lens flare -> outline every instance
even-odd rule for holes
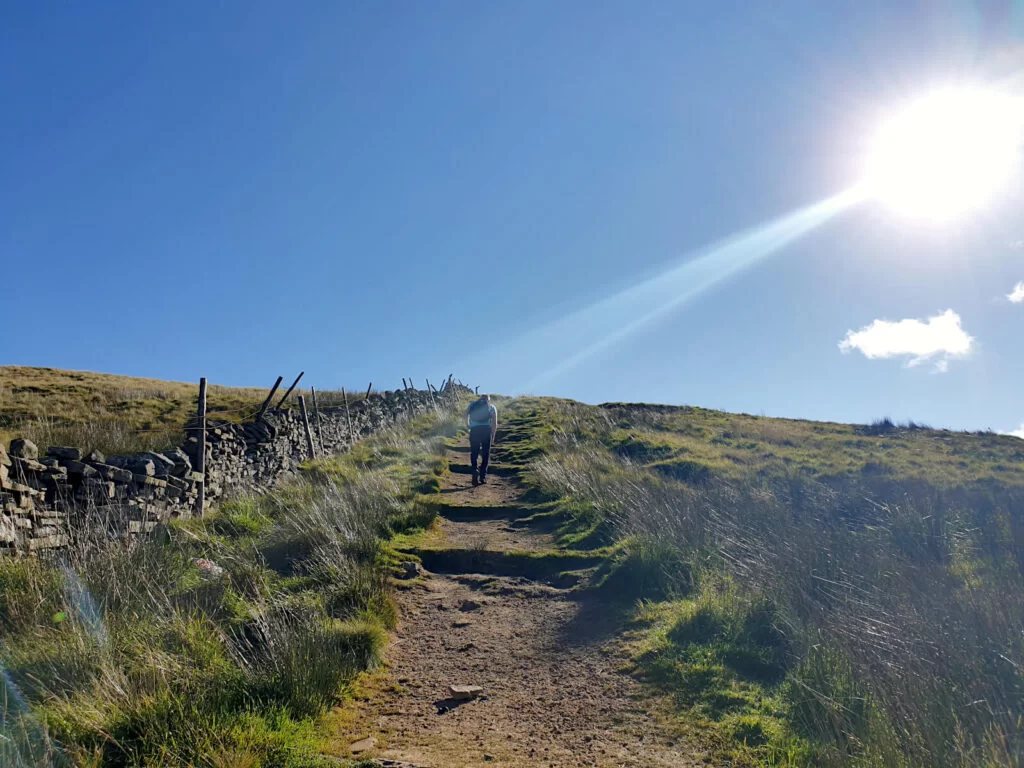
[[[1004,188],[1020,167],[1022,139],[1024,135],[1024,99],[991,89],[959,87],[936,90],[915,101],[883,124],[876,135],[868,158],[865,183],[871,194],[897,211],[912,217],[944,221],[984,207]]]

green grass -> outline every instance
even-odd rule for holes
[[[720,761],[737,765],[998,766],[1024,763],[1024,442],[991,433],[960,433],[884,423],[862,426],[773,419],[688,408],[615,404],[597,407],[533,397],[505,405],[509,461],[524,468],[534,501],[552,505],[543,515],[557,527],[559,546],[571,549],[595,548],[609,557],[596,572],[592,588],[633,621],[626,634],[636,675],[672,698],[680,726]]]
[[[992,481],[1001,485],[1024,486],[1024,440],[990,432],[971,433],[929,429],[918,426],[882,428],[871,425],[854,425],[735,414],[687,406],[653,406],[638,404],[613,404],[591,407],[551,398],[528,398],[515,404],[524,414],[516,428],[522,435],[508,451],[519,461],[527,462],[548,452],[556,441],[574,440],[601,444],[611,454],[638,466],[653,469],[668,478],[698,484],[713,478],[741,479],[759,475],[773,477],[792,475],[820,480],[880,477],[924,481],[941,486],[961,486]]]
[[[306,463],[303,479],[263,498],[232,500],[206,519],[173,526],[165,535],[126,546],[98,537],[73,549],[66,570],[38,560],[0,560],[0,650],[9,702],[0,763],[16,750],[31,765],[68,755],[78,765],[321,765],[317,723],[361,671],[374,664],[395,616],[388,576],[405,558],[428,558],[461,570],[460,558],[491,558],[488,568],[553,580],[576,568],[588,568],[590,589],[624,620],[633,673],[671,699],[677,724],[722,763],[751,766],[1021,766],[1024,737],[1024,446],[1017,438],[890,425],[843,425],[726,414],[702,409],[628,405],[592,407],[554,399],[499,400],[502,423],[494,461],[528,483],[522,510],[529,523],[554,532],[558,548],[540,553],[449,552],[431,538],[431,524],[444,504],[436,494],[448,468],[441,444],[460,430],[456,419],[426,416],[356,447],[348,455]],[[194,563],[206,557],[225,570],[223,578],[205,578]]]
[[[452,428],[448,416],[430,414],[359,445],[352,454],[310,463],[302,477],[268,496],[230,500],[205,519],[177,523],[158,536],[133,542],[112,541],[101,534],[74,546],[65,567],[35,559],[0,559],[0,680],[0,764],[122,766],[332,766],[320,752],[328,743],[318,724],[361,673],[377,664],[397,616],[388,575],[396,557],[384,543],[394,530],[429,524],[437,510],[422,497],[430,478],[447,470],[441,451],[442,436]],[[207,558],[224,572],[206,576],[195,561]]]
[[[0,366],[0,443],[7,444],[12,438],[27,437],[43,448],[51,446],[74,446],[86,450],[97,449],[107,454],[122,454],[145,450],[161,450],[182,444],[184,424],[196,414],[198,382],[185,383],[97,373],[17,366]],[[269,392],[269,380],[265,388],[227,387],[211,382],[207,395],[209,418],[240,422],[257,410]],[[341,391],[318,391],[318,402],[323,407],[342,404]],[[310,402],[310,390],[296,389],[286,404],[295,408],[300,393]],[[366,386],[348,393],[349,404],[364,398]],[[275,405],[284,393],[282,388],[275,396]]]

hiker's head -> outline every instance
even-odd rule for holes
[[[483,401],[490,402],[490,395],[488,394],[482,394],[479,396],[479,400]]]

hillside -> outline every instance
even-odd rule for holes
[[[859,426],[737,415],[697,408],[614,403],[595,407],[553,398],[498,399],[501,421],[489,485],[472,486],[460,405],[430,411],[341,455],[307,463],[303,474],[275,494],[227,502],[206,519],[175,523],[163,535],[124,546],[101,536],[73,548],[63,572],[41,560],[0,561],[0,662],[30,707],[16,718],[30,738],[12,741],[28,765],[409,765],[415,768],[563,766],[1020,766],[1024,761],[1024,443],[1017,438],[878,424]],[[477,698],[451,696],[452,684],[481,685]]]
[[[28,437],[40,445],[69,445],[111,453],[161,449],[180,442],[183,425],[195,415],[198,383],[184,383],[109,374],[16,366],[0,366],[0,441],[6,442],[15,437]],[[272,381],[268,381],[265,388],[226,387],[210,383],[207,394],[209,417],[239,422],[256,410],[267,396]],[[319,395],[323,404],[340,401],[340,393],[324,392]],[[292,405],[300,394],[310,394],[300,387],[288,399]],[[350,403],[362,397],[366,388],[349,396]],[[287,380],[275,397],[275,403],[291,383]]]
[[[734,414],[700,408],[611,403],[596,409],[580,409],[577,416],[587,435],[600,436],[601,441],[617,455],[637,462],[666,476],[690,481],[705,477],[781,476],[790,473],[821,479],[863,475],[932,481],[942,485],[968,483],[986,480],[1015,485],[1024,484],[1024,439],[988,432],[971,433],[932,429],[914,424],[900,426],[883,419],[867,426]]]
[[[968,433],[889,424],[854,425],[735,414],[695,407],[610,403],[587,411],[591,429],[611,427],[601,439],[618,455],[644,465],[670,477],[692,481],[705,473],[734,478],[754,472],[771,476],[791,472],[813,477],[880,475],[958,483],[989,479],[1016,485],[1024,483],[1024,440],[994,433]],[[198,384],[108,374],[16,366],[0,366],[0,442],[27,435],[41,445],[72,445],[112,452],[148,449],[175,442],[187,420],[194,416]],[[257,409],[269,392],[269,388],[234,388],[211,384],[208,389],[209,417],[238,422]],[[322,404],[340,402],[340,392],[319,392]],[[363,391],[348,392],[350,403],[362,397]],[[299,387],[289,400],[310,392]]]

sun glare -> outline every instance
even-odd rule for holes
[[[934,92],[914,102],[882,125],[871,148],[865,181],[869,194],[905,215],[936,220],[947,220],[985,205],[1006,185],[1019,166],[1024,128],[1024,99],[993,90],[978,88],[950,88]]]

